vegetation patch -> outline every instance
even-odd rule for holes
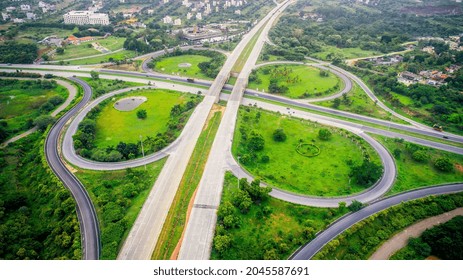
[[[69,93],[66,88],[58,84],[53,80],[18,80],[0,79],[0,142],[12,136],[29,129],[35,126],[34,122],[40,115],[47,115],[65,101]]]
[[[463,171],[458,167],[463,165],[463,155],[459,155],[444,151],[418,145],[412,143],[406,142],[401,139],[393,139],[374,135],[374,137],[387,148],[394,157],[398,172],[396,180],[389,194],[393,194],[421,187],[448,183],[463,182]],[[444,162],[444,171],[435,164],[440,162]],[[449,166],[446,162],[450,162]],[[450,168],[446,169],[448,165]]]
[[[224,186],[221,203],[218,212],[218,217],[211,255],[211,259],[232,260],[240,259],[245,260],[280,259],[286,259],[300,246],[313,239],[316,233],[324,229],[327,225],[347,212],[347,208],[331,209],[303,206],[282,201],[268,196],[268,189],[259,187],[259,181],[250,183],[243,179],[239,181],[232,174],[227,172],[225,176]]]
[[[298,193],[321,196],[331,196],[346,195],[362,191],[378,180],[381,175],[382,168],[377,154],[363,139],[344,130],[327,127],[307,121],[293,118],[251,107],[240,108],[234,138],[232,152],[235,157],[244,168],[254,176],[276,187]],[[314,157],[301,156],[296,148],[302,143],[307,143],[306,149],[315,146],[324,152]],[[365,178],[359,173],[352,171],[362,167],[366,168]],[[311,154],[316,154],[315,147]]]
[[[75,174],[87,189],[96,209],[100,224],[102,249],[101,254],[102,259],[116,260],[118,252],[129,232],[150,191],[163,167],[165,159],[162,160],[146,165],[146,167],[140,167],[116,171],[95,171],[79,169]]]
[[[225,60],[225,56],[218,52],[207,50],[188,50],[184,51],[177,49],[172,52],[154,59],[149,63],[149,67],[159,72],[195,78],[212,79],[216,77],[220,70]]]
[[[0,151],[0,259],[44,259],[48,260],[61,259],[81,259],[82,255],[79,226],[75,208],[75,202],[70,193],[63,185],[59,179],[53,174],[46,161],[43,148],[44,140],[42,133],[36,132],[9,145]]]
[[[409,226],[422,219],[438,215],[463,206],[463,194],[457,194],[438,196],[434,196],[403,203],[387,209],[368,218],[356,224],[327,244],[320,252],[315,255],[314,259],[326,259],[330,260],[339,259],[356,259],[365,260],[384,242],[400,231]]]
[[[132,159],[142,155],[142,143],[144,153],[149,154],[160,150],[176,139],[185,125],[192,111],[201,100],[200,96],[179,93],[174,91],[157,89],[155,90],[139,90],[123,94],[104,101],[92,109],[80,124],[77,133],[73,136],[75,149],[82,156],[97,161],[118,161]],[[121,112],[113,107],[122,98],[131,98],[141,96],[146,97],[147,101],[141,104],[138,111]]]
[[[410,238],[407,246],[395,253],[391,258],[395,260],[421,260],[433,256],[446,260],[463,260],[463,216],[458,216],[445,223],[436,226],[423,232],[421,236],[417,238]]]
[[[313,67],[302,65],[272,65],[270,66],[265,66],[253,71],[249,78],[249,88],[263,90],[270,93],[281,94],[291,98],[307,98],[317,96],[325,96],[340,90],[342,81],[336,76],[330,72]]]
[[[319,155],[320,153],[320,148],[317,146],[313,144],[309,143],[301,143],[297,146],[296,151],[301,155],[307,157],[314,157]]]
[[[93,71],[95,78],[88,78],[84,77],[80,78],[90,85],[93,89],[93,93],[92,98],[94,99],[98,97],[107,93],[126,88],[130,87],[141,86],[146,85],[141,83],[129,82],[117,79],[114,80],[102,79],[99,78],[99,74]]]

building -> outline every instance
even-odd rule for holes
[[[174,26],[178,26],[182,25],[182,23],[181,19],[175,19],[173,23]]]
[[[88,42],[92,41],[96,39],[95,37],[87,36],[88,37],[83,37],[79,38],[74,36],[75,35],[71,35],[65,40],[67,44],[80,45],[82,43]]]
[[[29,5],[22,4],[24,5],[20,5],[21,12],[22,11],[30,11],[31,10],[31,6]]]
[[[172,24],[172,18],[169,16],[165,16],[163,19],[163,23],[166,24]]]
[[[107,14],[99,13],[95,13],[91,11],[72,11],[63,15],[64,21],[65,24],[88,25],[109,25],[109,18]]]

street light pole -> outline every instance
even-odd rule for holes
[[[143,159],[145,157],[143,144],[142,137],[140,134],[140,139],[142,151]],[[144,166],[145,168],[146,171],[146,162]]]
[[[240,156],[237,157],[238,161],[238,168],[240,165]],[[240,183],[240,179],[238,176],[237,180],[238,178],[238,188],[239,190]]]

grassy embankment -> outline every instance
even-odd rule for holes
[[[124,170],[112,171],[96,171],[79,169],[75,174],[87,189],[96,209],[100,225],[102,249],[101,256],[102,259],[116,259],[119,250],[128,234],[152,187],[163,167],[165,159],[146,165],[146,170],[142,167],[132,168]]]
[[[271,92],[269,88],[270,82],[272,80],[277,81],[278,86],[289,88],[282,95],[292,98],[306,98],[329,95],[341,89],[342,83],[340,79],[332,73],[325,71],[322,72],[320,69],[310,66],[285,64],[281,65],[277,65],[265,66],[257,70],[257,79],[251,80],[250,78],[249,88],[259,90],[265,90],[265,92]],[[321,74],[325,72],[325,76]]]
[[[235,158],[240,155],[240,162],[245,169],[255,176],[276,187],[297,193],[321,196],[333,196],[346,195],[362,191],[364,188],[350,181],[351,166],[362,164],[364,158],[363,153],[367,154],[373,162],[380,163],[377,153],[368,145],[358,137],[343,130],[329,127],[303,120],[280,115],[275,113],[253,108],[240,108],[238,120],[235,132],[232,151]],[[300,143],[312,144],[320,149],[320,155],[312,157],[305,157],[297,152],[297,148]],[[263,150],[254,152],[248,141],[254,134],[260,134],[265,142]],[[281,143],[274,140],[273,134],[277,128],[283,129],[288,138]],[[320,140],[318,136],[319,129],[328,128],[333,133],[330,140]],[[255,154],[255,158],[247,162],[246,155]],[[268,163],[263,157],[269,156]]]
[[[236,209],[234,215],[239,221],[239,227],[225,230],[225,236],[229,237],[229,243],[227,247],[222,247],[220,252],[216,249],[218,245],[215,241],[211,255],[211,259],[233,260],[236,259],[246,260],[259,259],[286,259],[300,246],[311,240],[316,232],[322,230],[333,221],[347,212],[347,208],[335,209],[320,208],[297,205],[282,201],[271,197],[259,204],[252,204],[249,211],[245,215]],[[237,180],[231,173],[227,173],[225,177],[224,188],[222,195],[221,206],[228,203],[232,203],[234,193],[238,191]],[[219,224],[216,229],[216,233],[223,230]]]

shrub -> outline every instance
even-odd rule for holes
[[[415,161],[420,162],[426,162],[428,157],[428,154],[423,150],[418,150],[412,153],[412,157]]]
[[[34,125],[38,127],[38,129],[43,131],[51,124],[55,121],[53,117],[45,115],[41,115],[43,116],[40,116],[34,120]]]
[[[284,142],[285,141],[287,137],[283,129],[279,128],[274,131],[273,136],[274,141],[280,142]]]
[[[332,137],[332,133],[327,129],[323,129],[325,128],[319,130],[319,135],[318,135],[321,140],[328,140]]]
[[[138,110],[137,113],[137,117],[140,119],[145,119],[147,118],[147,114],[146,110],[142,109],[140,110]]]
[[[453,171],[453,164],[451,163],[449,158],[445,157],[442,157],[435,160],[434,165],[438,170],[446,172],[450,172]]]

